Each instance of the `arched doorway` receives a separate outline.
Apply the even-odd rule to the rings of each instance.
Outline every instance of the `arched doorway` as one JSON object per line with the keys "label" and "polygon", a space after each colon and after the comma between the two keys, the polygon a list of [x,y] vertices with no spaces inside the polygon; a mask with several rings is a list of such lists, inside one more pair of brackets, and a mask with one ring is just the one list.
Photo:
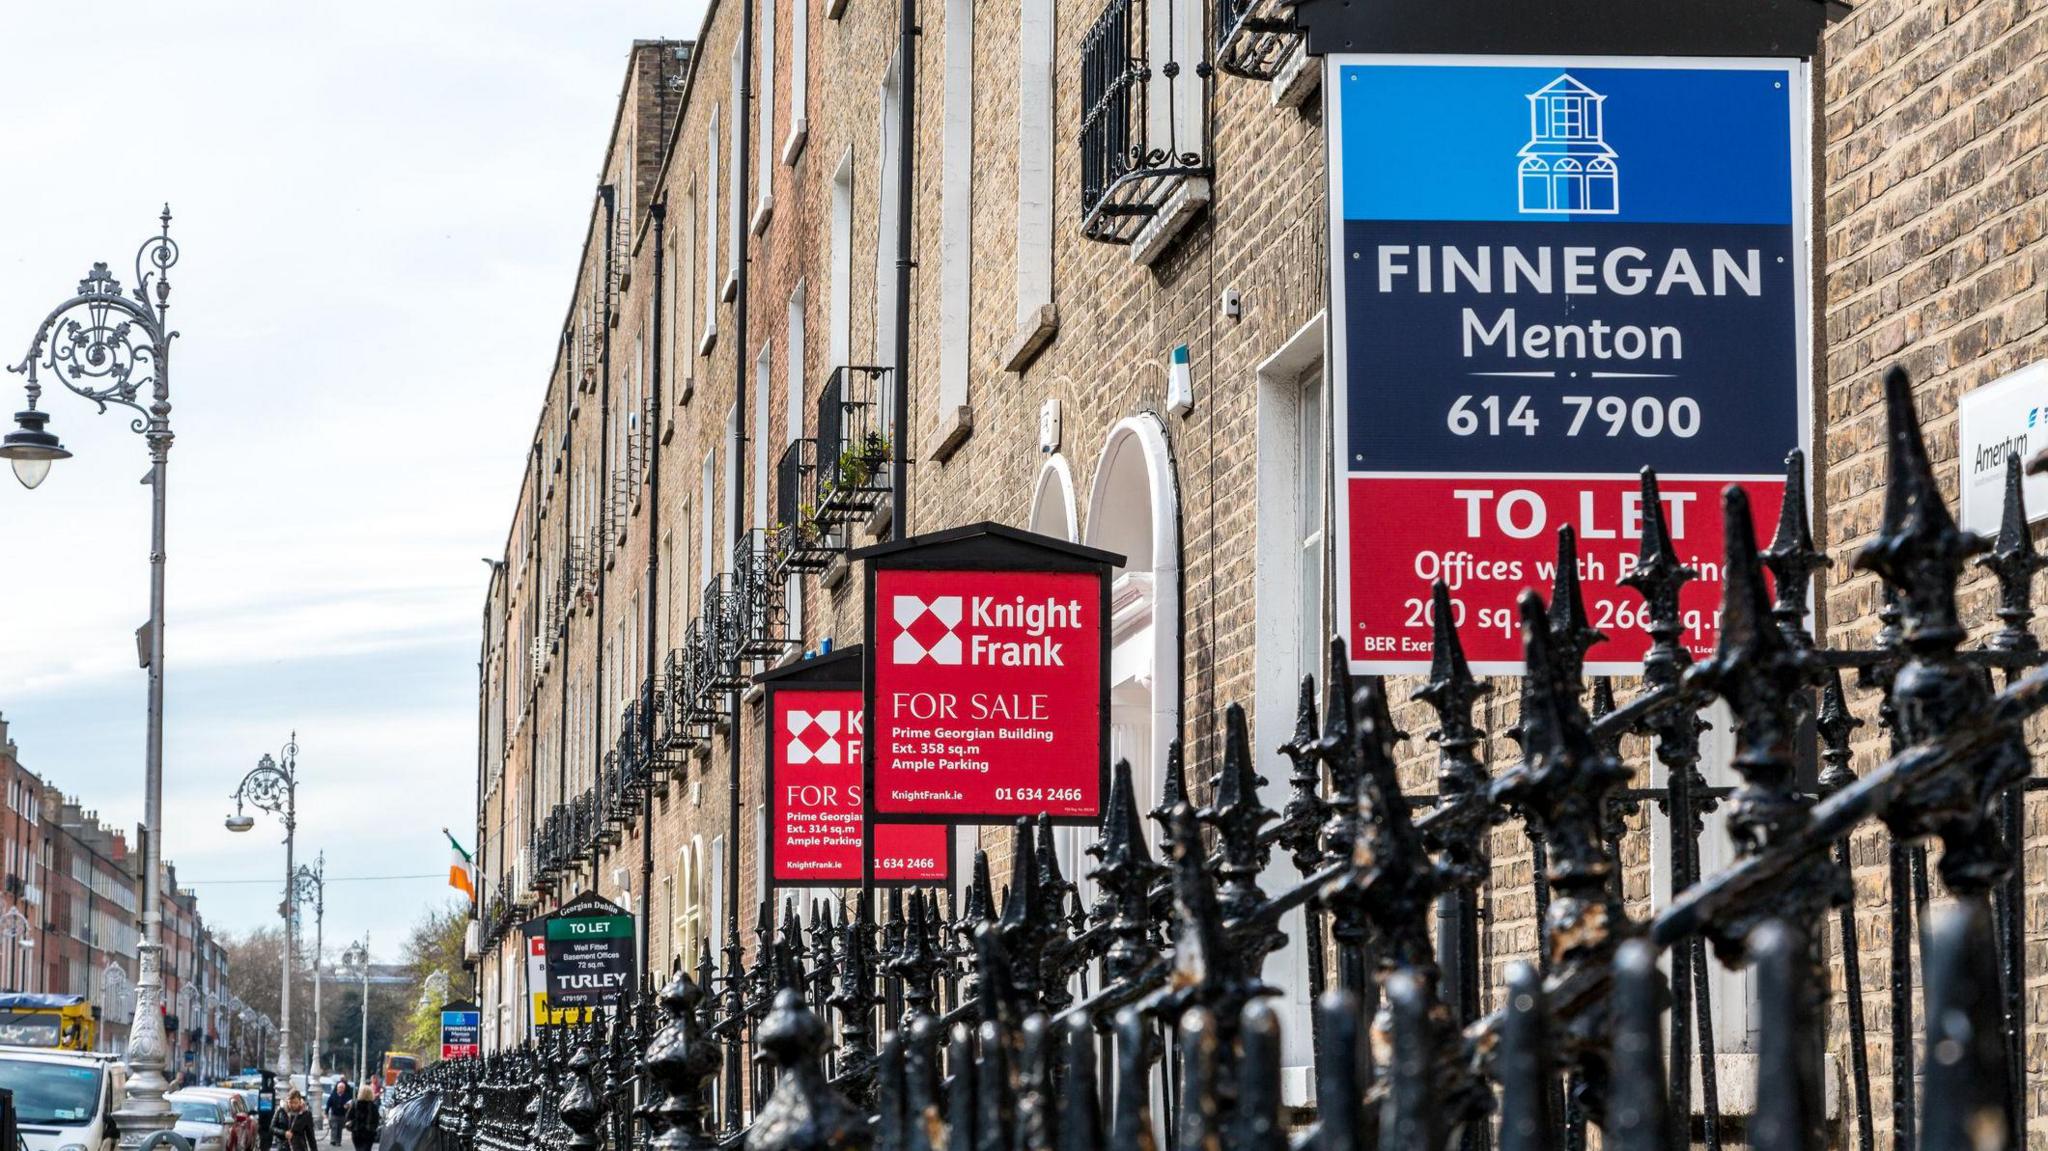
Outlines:
{"label": "arched doorway", "polygon": [[1108,433],[1091,488],[1083,542],[1122,555],[1126,562],[1112,574],[1111,758],[1131,761],[1139,810],[1147,810],[1158,802],[1169,746],[1181,731],[1180,558],[1177,486],[1165,431],[1155,416],[1146,413],[1120,421]]}

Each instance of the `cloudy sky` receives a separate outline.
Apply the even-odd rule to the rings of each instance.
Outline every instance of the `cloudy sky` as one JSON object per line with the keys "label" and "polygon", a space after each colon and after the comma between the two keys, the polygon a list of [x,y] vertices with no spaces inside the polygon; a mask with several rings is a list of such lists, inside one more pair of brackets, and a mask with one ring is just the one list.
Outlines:
{"label": "cloudy sky", "polygon": [[[387,957],[421,909],[447,898],[445,824],[473,848],[475,675],[486,557],[500,554],[632,39],[694,35],[702,0],[541,0],[8,4],[0,20],[0,354],[15,363],[40,319],[101,259],[127,284],[136,248],[168,199],[183,257],[172,276],[174,446],[169,474],[166,851],[214,927],[237,931],[274,921],[283,867],[280,824],[232,837],[221,825],[242,775],[298,732],[301,856],[326,853],[328,951],[364,934]],[[148,497],[144,446],[122,418],[60,393],[44,397],[55,430],[73,452],[34,493],[0,481],[0,705],[24,763],[121,827],[141,819],[145,687],[132,633],[147,616]],[[0,375],[0,414],[19,408],[19,377]]]}

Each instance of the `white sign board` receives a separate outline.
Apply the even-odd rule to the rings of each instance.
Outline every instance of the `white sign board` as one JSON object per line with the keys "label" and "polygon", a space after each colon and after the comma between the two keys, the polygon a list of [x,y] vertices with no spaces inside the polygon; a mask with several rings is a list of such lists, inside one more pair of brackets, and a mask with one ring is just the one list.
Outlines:
{"label": "white sign board", "polygon": [[[2001,525],[2006,457],[2016,453],[2023,465],[2048,443],[2048,361],[2031,365],[1962,395],[1959,402],[1959,450],[1962,527],[1993,537]],[[2024,482],[2023,493],[2030,523],[2048,518],[2048,476],[2030,476]]]}

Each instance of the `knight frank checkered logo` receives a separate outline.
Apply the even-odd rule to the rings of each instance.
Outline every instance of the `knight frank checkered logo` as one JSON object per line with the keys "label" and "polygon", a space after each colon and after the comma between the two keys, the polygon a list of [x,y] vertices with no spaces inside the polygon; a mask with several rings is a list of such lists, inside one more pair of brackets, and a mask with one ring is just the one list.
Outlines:
{"label": "knight frank checkered logo", "polygon": [[895,638],[892,653],[893,662],[898,665],[910,665],[927,662],[943,665],[960,665],[963,660],[963,642],[955,630],[964,618],[964,600],[960,595],[923,596],[900,594],[893,596],[892,614],[901,630]]}
{"label": "knight frank checkered logo", "polygon": [[839,765],[846,761],[841,737],[845,712],[838,709],[829,709],[815,712],[792,709],[787,714],[787,730],[786,761],[791,765],[819,764]]}

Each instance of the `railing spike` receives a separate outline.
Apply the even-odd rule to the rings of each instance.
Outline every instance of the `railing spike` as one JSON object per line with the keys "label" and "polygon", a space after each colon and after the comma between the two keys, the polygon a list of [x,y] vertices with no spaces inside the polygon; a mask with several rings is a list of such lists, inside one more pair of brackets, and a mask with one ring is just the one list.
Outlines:
{"label": "railing spike", "polygon": [[819,1065],[819,1055],[826,1039],[824,1026],[803,1004],[797,992],[785,989],[776,994],[772,1007],[756,1034],[756,1043],[780,1071],[773,1091],[758,1111],[744,1142],[749,1151],[857,1151],[871,1146],[872,1137],[865,1116],[827,1081]]}
{"label": "railing spike", "polygon": [[1896,366],[1887,373],[1885,383],[1888,423],[1887,481],[1880,532],[1856,558],[1856,568],[1875,571],[1900,592],[1905,646],[1917,653],[1951,650],[1964,638],[1956,610],[1955,585],[1967,558],[1986,549],[1986,542],[1974,533],[1958,528],[1938,488],[1920,427],[1909,376]]}
{"label": "railing spike", "polygon": [[722,1061],[720,1045],[706,1031],[697,1010],[706,997],[699,983],[678,972],[659,996],[665,1022],[652,1038],[643,1060],[661,1101],[647,1115],[654,1134],[648,1146],[654,1151],[712,1151],[717,1142],[705,1128],[711,1106],[705,1095],[706,1085],[718,1074]]}
{"label": "railing spike", "polygon": [[1197,1006],[1182,1014],[1178,1026],[1179,1081],[1175,1101],[1177,1112],[1173,1145],[1176,1151],[1222,1151],[1224,1120],[1221,1110],[1225,1092],[1221,1087],[1220,1061],[1226,1042],[1219,1036],[1216,1018],[1207,1008]]}
{"label": "railing spike", "polygon": [[1822,684],[1821,700],[1816,719],[1816,727],[1821,740],[1821,758],[1824,766],[1817,780],[1818,791],[1823,798],[1833,794],[1855,780],[1851,765],[1853,754],[1849,741],[1854,729],[1863,726],[1863,721],[1854,716],[1848,707],[1840,670],[1830,667]]}
{"label": "railing spike", "polygon": [[1972,897],[1942,909],[1933,916],[1925,965],[1925,1109],[1922,1124],[1922,1151],[2000,1151],[2017,1143],[2009,1124],[2010,1107],[2007,1095],[2011,1083],[2004,1043],[1997,946],[1989,911],[1983,899]]}
{"label": "railing spike", "polygon": [[1268,1001],[1260,999],[1246,1005],[1238,1025],[1239,1049],[1236,1108],[1230,1128],[1228,1146],[1234,1151],[1288,1151],[1288,1126],[1283,1118],[1281,1029],[1278,1016]]}
{"label": "railing spike", "polygon": [[900,1033],[892,1028],[882,1034],[877,1053],[876,1096],[877,1109],[875,1126],[877,1151],[912,1151],[913,1145],[908,1140],[907,1104],[905,1078],[904,1042]]}
{"label": "railing spike", "polygon": [[1518,961],[1507,970],[1505,1004],[1494,1074],[1501,1086],[1499,1151],[1554,1151],[1555,1131],[1551,1105],[1554,1077],[1551,1067],[1542,979],[1533,966]]}
{"label": "railing spike", "polygon": [[1391,1058],[1386,1071],[1387,1092],[1380,1105],[1379,1151],[1437,1151],[1442,1141],[1438,1130],[1444,1117],[1433,1089],[1432,1076],[1436,1069],[1433,1027],[1429,1016],[1436,999],[1428,984],[1406,969],[1392,972],[1386,980],[1385,991],[1391,1024]]}
{"label": "railing spike", "polygon": [[2012,652],[2035,652],[2041,647],[2031,631],[2032,603],[2032,576],[2048,562],[2034,547],[2025,506],[2021,461],[2016,453],[2008,453],[2005,468],[2005,483],[2001,526],[1989,554],[1978,558],[1977,564],[1992,571],[2000,587],[2000,604],[1997,614],[2003,626],[1988,642],[1991,649]]}
{"label": "railing spike", "polygon": [[1651,647],[1645,658],[1645,679],[1652,683],[1672,683],[1691,658],[1681,641],[1684,624],[1679,600],[1683,585],[1698,576],[1695,570],[1681,562],[1673,545],[1655,470],[1645,467],[1641,473],[1642,534],[1636,566],[1617,581],[1642,595],[1648,620],[1645,630],[1651,635]]}
{"label": "railing spike", "polygon": [[1169,833],[1173,811],[1180,803],[1190,801],[1186,780],[1183,747],[1180,740],[1174,739],[1168,745],[1160,800],[1146,815],[1158,825],[1162,835]]}
{"label": "railing spike", "polygon": [[965,1024],[956,1024],[951,1028],[947,1060],[950,1077],[947,1098],[947,1130],[946,1151],[977,1151],[977,1110],[979,1081],[983,1070],[976,1059],[970,1033]]}
{"label": "railing spike", "polygon": [[1053,1151],[1057,1142],[1058,1121],[1056,1099],[1059,1093],[1055,1078],[1055,1033],[1051,1017],[1044,1013],[1032,1013],[1022,1022],[1017,1072],[1015,1151]]}
{"label": "railing spike", "polygon": [[1487,770],[1474,753],[1484,736],[1472,719],[1473,706],[1493,689],[1473,676],[1459,640],[1448,586],[1439,579],[1432,588],[1434,638],[1430,678],[1412,697],[1428,704],[1438,714],[1437,732],[1436,805],[1417,822],[1427,845],[1437,853],[1437,871],[1444,887],[1461,890],[1476,889],[1487,876],[1487,835],[1495,816],[1486,798]]}
{"label": "railing spike", "polygon": [[913,1151],[943,1151],[945,1144],[945,1127],[941,1104],[941,1052],[945,1042],[945,1028],[935,1016],[924,1015],[912,1020],[904,1047],[905,1105],[903,1115],[906,1145]]}
{"label": "railing spike", "polygon": [[984,1020],[979,1024],[976,1080],[975,1151],[1010,1151],[1012,1138],[1015,1132],[1015,1113],[1010,1070],[1010,1041],[1005,1024],[996,1020]]}
{"label": "railing spike", "polygon": [[1131,766],[1127,760],[1118,760],[1113,771],[1110,796],[1104,812],[1102,836],[1086,850],[1099,861],[1090,874],[1102,891],[1092,915],[1106,926],[1113,940],[1103,958],[1106,978],[1111,981],[1125,980],[1149,964],[1153,956],[1151,888],[1165,870],[1150,857],[1136,805]]}
{"label": "railing spike", "polygon": [[1810,649],[1814,642],[1806,627],[1813,575],[1828,568],[1829,558],[1815,547],[1809,521],[1804,450],[1794,449],[1786,456],[1779,516],[1773,540],[1761,553],[1761,559],[1773,575],[1775,593],[1771,612],[1780,630],[1792,645]]}
{"label": "railing spike", "polygon": [[1370,1054],[1363,1025],[1360,999],[1354,991],[1340,987],[1326,992],[1316,1004],[1317,1021],[1315,1070],[1320,1117],[1315,1151],[1365,1151],[1372,1146],[1364,1099],[1373,1080]]}
{"label": "railing spike", "polygon": [[1661,1017],[1668,994],[1654,948],[1642,939],[1622,943],[1615,960],[1612,1018],[1613,1069],[1602,1141],[1612,1151],[1668,1151],[1673,1145],[1668,1113]]}
{"label": "railing spike", "polygon": [[1104,1144],[1097,1080],[1095,1035],[1093,1021],[1084,1014],[1076,1014],[1068,1019],[1062,1030],[1062,1095],[1059,1113],[1059,1151],[1102,1151]]}
{"label": "railing spike", "polygon": [[1752,948],[1757,968],[1758,1017],[1761,1021],[1757,1074],[1760,1087],[1751,1126],[1752,1151],[1817,1151],[1825,1145],[1818,1060],[1822,1045],[1815,1016],[1820,990],[1814,983],[1807,937],[1798,927],[1783,921],[1772,921],[1755,928]]}
{"label": "railing spike", "polygon": [[1305,874],[1312,872],[1321,860],[1320,829],[1328,817],[1328,805],[1322,796],[1323,770],[1317,750],[1319,721],[1316,706],[1316,684],[1313,676],[1304,676],[1301,681],[1297,704],[1296,723],[1292,738],[1277,749],[1290,760],[1289,796],[1282,815],[1282,823],[1277,841],[1287,849],[1297,870]]}
{"label": "railing spike", "polygon": [[1576,692],[1582,690],[1585,658],[1588,650],[1608,637],[1590,625],[1585,609],[1579,576],[1576,529],[1567,525],[1559,529],[1555,572],[1548,622],[1558,662],[1560,684]]}
{"label": "railing spike", "polygon": [[1261,830],[1277,816],[1260,802],[1259,789],[1268,782],[1253,769],[1246,718],[1241,706],[1232,703],[1225,711],[1225,747],[1221,768],[1211,779],[1213,803],[1196,813],[1202,823],[1215,829],[1221,853],[1219,901],[1224,917],[1236,920],[1250,915],[1265,901],[1257,881],[1270,856],[1270,848],[1261,843]]}
{"label": "railing spike", "polygon": [[1149,1082],[1152,1059],[1149,1021],[1134,1008],[1126,1006],[1116,1014],[1113,1026],[1117,1062],[1109,1144],[1119,1151],[1157,1151],[1149,1098]]}

